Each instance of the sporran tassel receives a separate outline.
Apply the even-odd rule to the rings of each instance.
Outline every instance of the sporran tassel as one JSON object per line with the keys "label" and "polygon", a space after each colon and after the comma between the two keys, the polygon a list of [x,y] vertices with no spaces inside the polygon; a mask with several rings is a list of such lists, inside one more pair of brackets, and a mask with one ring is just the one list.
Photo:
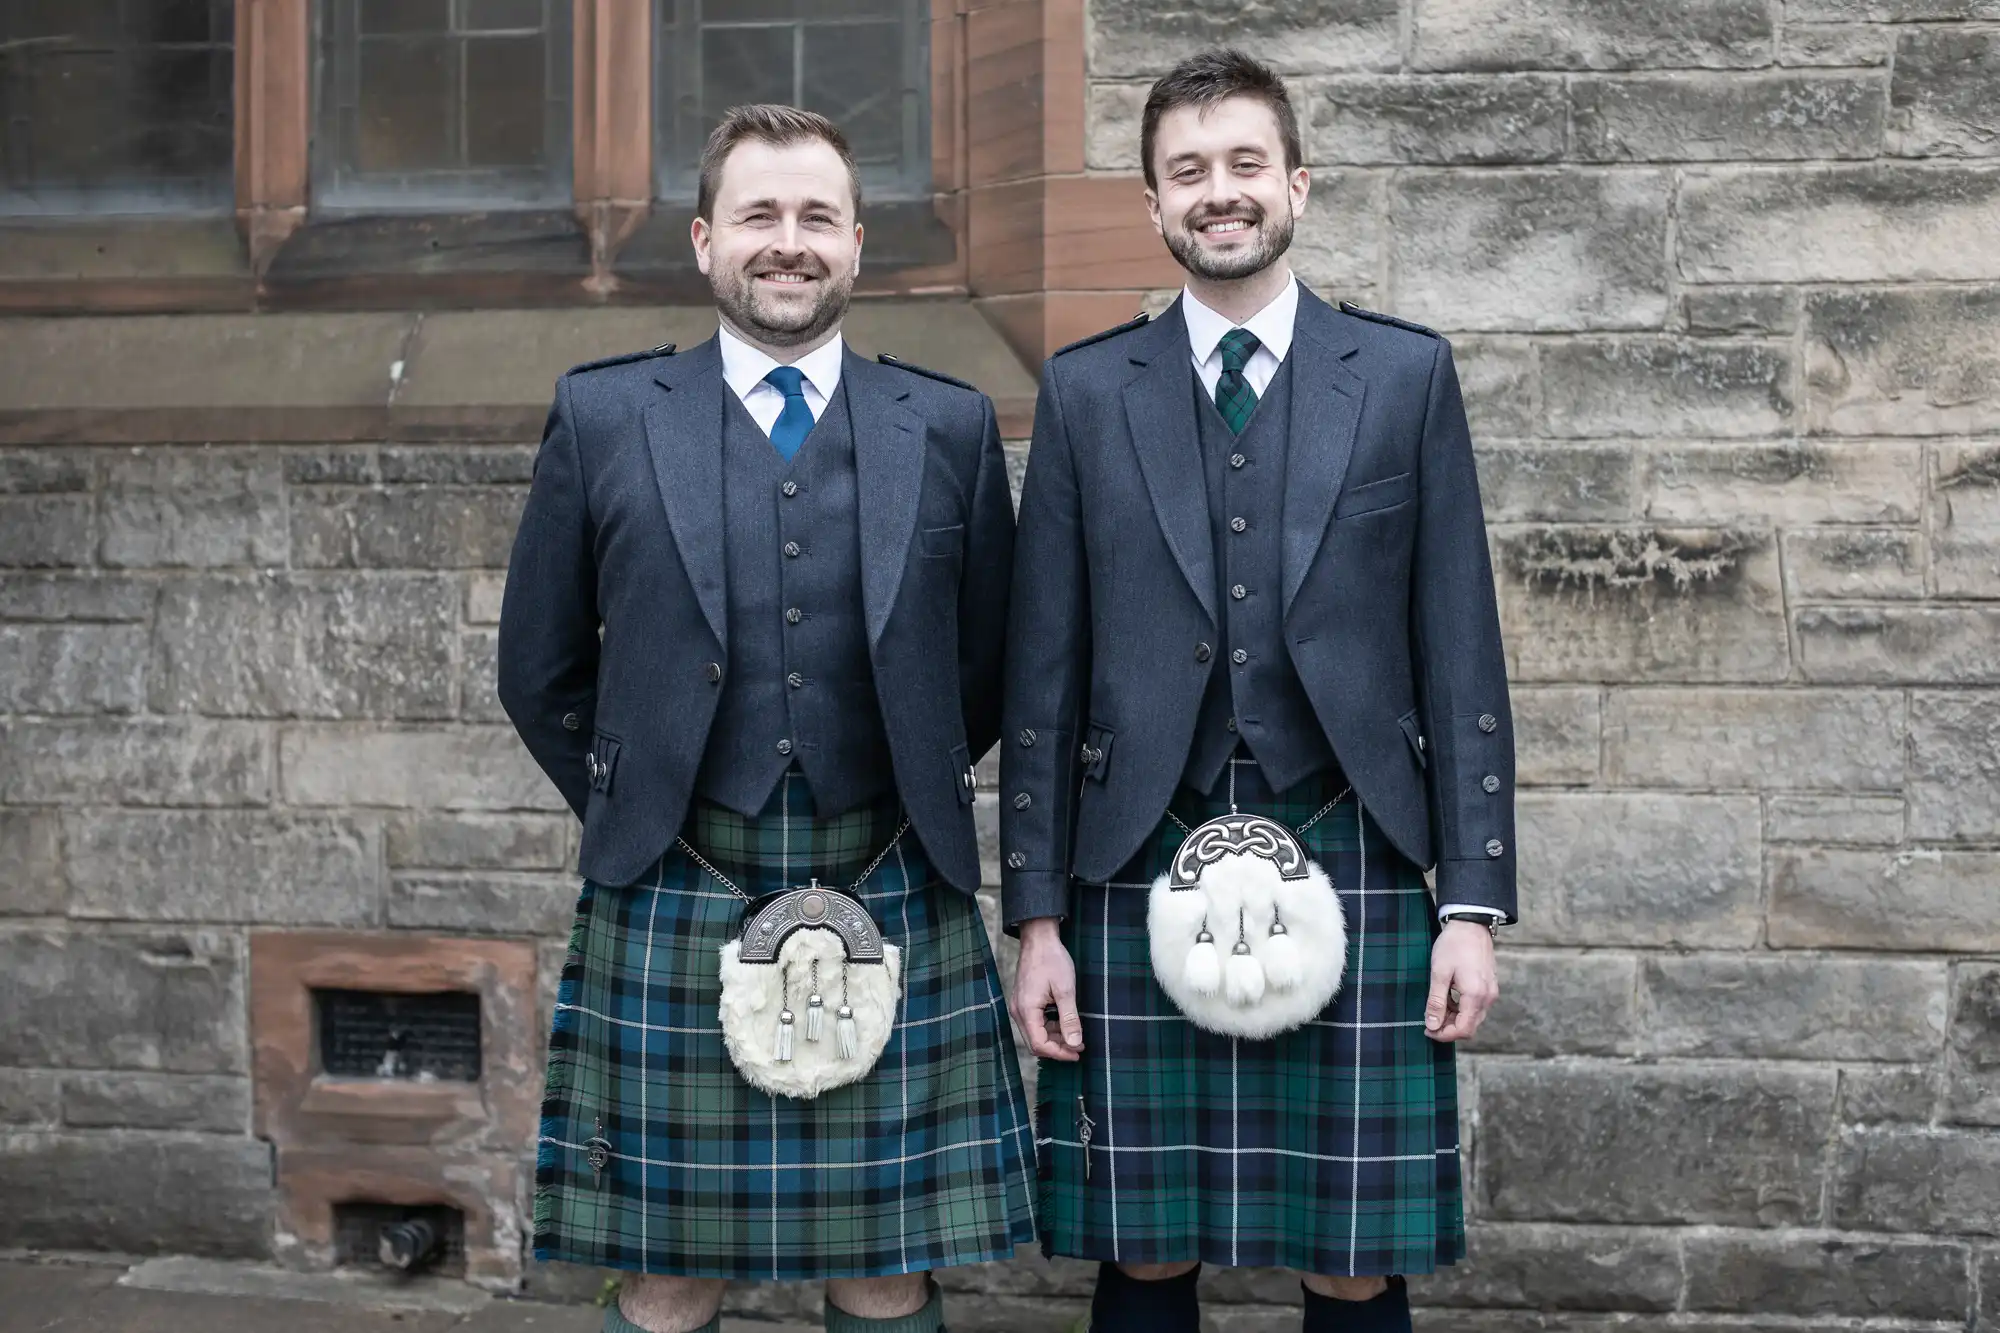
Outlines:
{"label": "sporran tassel", "polygon": [[844,1003],[838,1010],[836,1027],[837,1033],[837,1053],[840,1060],[847,1061],[855,1058],[858,1051],[858,1031],[852,1009]]}
{"label": "sporran tassel", "polygon": [[779,1063],[789,1063],[793,1060],[794,1016],[792,1010],[786,1009],[780,1013],[775,1059]]}
{"label": "sporran tassel", "polygon": [[1221,988],[1223,971],[1221,958],[1212,934],[1204,927],[1197,936],[1196,942],[1190,949],[1184,965],[1184,973],[1187,985],[1196,993],[1202,995],[1213,995]]}
{"label": "sporran tassel", "polygon": [[821,1039],[823,1034],[824,1004],[821,996],[815,994],[809,997],[805,1028],[806,1041],[818,1043]]}

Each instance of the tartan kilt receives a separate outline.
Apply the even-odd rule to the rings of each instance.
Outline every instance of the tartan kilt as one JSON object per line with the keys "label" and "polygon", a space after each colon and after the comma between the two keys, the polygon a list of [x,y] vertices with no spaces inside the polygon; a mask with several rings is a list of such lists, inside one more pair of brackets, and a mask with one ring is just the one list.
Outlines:
{"label": "tartan kilt", "polygon": [[[1347,918],[1348,957],[1341,990],[1317,1020],[1269,1041],[1249,1041],[1208,1033],[1186,1021],[1153,979],[1147,931],[1148,890],[1186,836],[1170,817],[1108,885],[1076,883],[1064,938],[1076,963],[1086,1051],[1078,1064],[1041,1061],[1037,1113],[1040,1223],[1046,1252],[1088,1259],[1280,1267],[1331,1276],[1428,1273],[1465,1253],[1453,1047],[1429,1040],[1422,1026],[1437,922],[1422,873],[1395,851],[1350,793],[1302,837],[1306,851],[1331,875]],[[1248,759],[1232,760],[1240,807],[1298,828],[1346,785],[1316,777],[1274,797]],[[1172,808],[1191,828],[1230,809],[1226,779],[1212,798],[1182,789]],[[1093,1121],[1087,1175],[1078,1108]]]}
{"label": "tartan kilt", "polygon": [[[743,903],[676,845],[639,883],[622,888],[584,881],[558,994],[538,1147],[534,1239],[536,1258],[681,1276],[788,1280],[897,1274],[1006,1257],[1032,1237],[1032,1134],[1011,1030],[978,904],[936,877],[912,831],[855,892],[905,959],[897,1022],[883,1056],[867,1077],[808,1101],[773,1097],[746,1084],[729,1060],[720,1034],[718,952],[739,924]],[[818,878],[846,888],[893,837],[902,815],[894,799],[829,819],[815,818],[806,781],[793,772],[755,819],[699,803],[684,837],[751,898]],[[601,1173],[591,1168],[587,1144],[595,1135],[610,1145]]]}

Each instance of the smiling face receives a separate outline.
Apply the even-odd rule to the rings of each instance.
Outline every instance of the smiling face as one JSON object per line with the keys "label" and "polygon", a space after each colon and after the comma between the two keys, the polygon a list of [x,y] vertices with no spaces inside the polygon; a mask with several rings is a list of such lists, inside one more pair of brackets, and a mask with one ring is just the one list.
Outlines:
{"label": "smiling face", "polygon": [[1219,282],[1246,279],[1276,264],[1290,246],[1296,220],[1303,212],[1310,181],[1304,167],[1289,169],[1277,115],[1265,101],[1251,96],[1230,96],[1206,106],[1182,104],[1161,115],[1152,148],[1155,184],[1145,195],[1155,225],[1175,259],[1195,277]]}
{"label": "smiling face", "polygon": [[746,339],[770,349],[809,349],[824,341],[845,315],[857,273],[862,240],[848,168],[832,144],[816,139],[780,145],[750,138],[737,144],[723,161],[707,217],[696,217],[691,229],[698,267],[709,279],[721,317]]}

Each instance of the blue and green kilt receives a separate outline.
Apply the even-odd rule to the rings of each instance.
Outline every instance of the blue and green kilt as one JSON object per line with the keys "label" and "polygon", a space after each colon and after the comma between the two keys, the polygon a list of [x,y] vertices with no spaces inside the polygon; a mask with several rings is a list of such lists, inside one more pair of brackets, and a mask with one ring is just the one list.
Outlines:
{"label": "blue and green kilt", "polygon": [[[1246,1041],[1207,1033],[1185,1020],[1152,977],[1147,931],[1148,890],[1186,836],[1169,818],[1111,883],[1076,884],[1064,936],[1076,964],[1086,1050],[1080,1063],[1041,1062],[1038,1093],[1039,1217],[1048,1253],[1136,1264],[1198,1260],[1217,1265],[1285,1267],[1324,1275],[1422,1274],[1461,1259],[1465,1250],[1453,1048],[1427,1038],[1422,1021],[1437,923],[1425,881],[1348,794],[1302,838],[1309,855],[1330,873],[1346,915],[1349,948],[1342,988],[1316,1021],[1272,1040]],[[1299,828],[1346,784],[1315,778],[1274,796],[1248,759],[1233,760],[1239,807]],[[1190,828],[1229,810],[1227,777],[1212,798],[1183,789],[1172,809]],[[1086,1169],[1080,1115],[1092,1121]]]}
{"label": "blue and green kilt", "polygon": [[[744,1083],[727,1056],[719,1027],[718,952],[738,926],[743,902],[676,847],[634,886],[584,883],[556,1006],[538,1155],[534,1245],[537,1258],[684,1276],[786,1280],[897,1274],[1006,1257],[1032,1237],[1032,1134],[1011,1030],[977,903],[939,880],[910,832],[856,891],[905,961],[898,1020],[885,1052],[867,1078],[807,1101],[772,1097]],[[817,878],[846,887],[889,842],[902,818],[894,800],[826,819],[816,819],[806,781],[793,773],[756,819],[703,804],[690,817],[686,840],[751,898]],[[595,1136],[609,1146],[594,1171],[588,1145]]]}

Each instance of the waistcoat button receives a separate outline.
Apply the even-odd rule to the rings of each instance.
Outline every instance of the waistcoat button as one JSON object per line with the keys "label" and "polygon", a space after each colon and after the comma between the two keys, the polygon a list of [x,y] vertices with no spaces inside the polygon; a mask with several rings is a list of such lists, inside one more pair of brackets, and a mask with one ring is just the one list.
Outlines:
{"label": "waistcoat button", "polygon": [[782,493],[787,499],[796,496],[799,488],[795,482],[789,480],[784,482],[781,488]]}
{"label": "waistcoat button", "polygon": [[1195,660],[1204,663],[1210,660],[1212,650],[1206,642],[1197,644],[1194,652]]}
{"label": "waistcoat button", "polygon": [[781,739],[777,744],[776,748],[778,753],[782,755],[790,755],[793,750],[793,743],[788,739]]}
{"label": "waistcoat button", "polygon": [[723,676],[723,670],[720,664],[715,662],[705,663],[703,670],[705,676],[710,683],[719,683]]}
{"label": "waistcoat button", "polygon": [[801,553],[801,549],[798,543],[794,542],[786,542],[782,549],[784,555],[788,558],[797,558]]}

